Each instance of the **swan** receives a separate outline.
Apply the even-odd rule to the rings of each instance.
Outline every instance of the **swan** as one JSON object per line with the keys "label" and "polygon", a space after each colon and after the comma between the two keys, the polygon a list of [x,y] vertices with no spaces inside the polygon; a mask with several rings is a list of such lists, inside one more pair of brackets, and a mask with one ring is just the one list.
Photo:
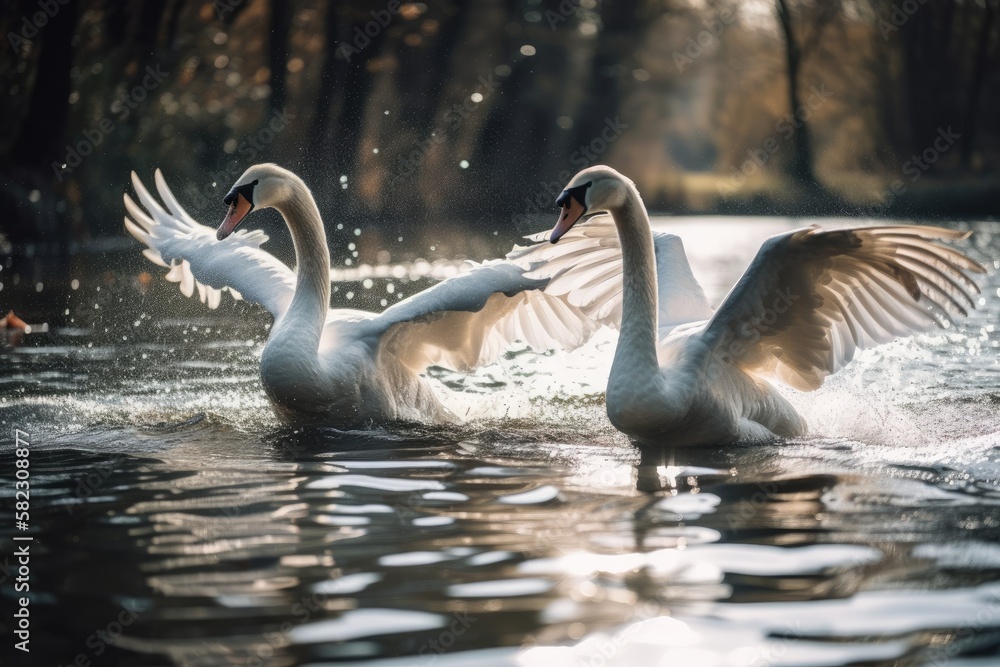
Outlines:
{"label": "swan", "polygon": [[[520,339],[536,350],[555,348],[574,349],[585,342],[601,326],[564,298],[544,294],[545,279],[529,278],[522,266],[501,260],[484,263],[465,273],[443,281],[376,314],[359,310],[330,308],[330,257],[321,216],[310,190],[297,175],[274,164],[258,164],[247,169],[224,198],[228,211],[217,231],[196,222],[179,204],[158,169],[154,181],[165,208],[152,197],[137,175],[132,172],[133,187],[143,209],[125,193],[125,228],[146,247],[142,253],[154,263],[169,270],[165,278],[179,283],[183,294],[190,297],[196,292],[210,308],[218,307],[223,292],[262,305],[275,319],[260,359],[260,376],[264,390],[280,419],[314,418],[327,423],[358,423],[376,421],[453,421],[457,418],[443,406],[421,374],[435,363],[460,371],[494,360],[510,342]],[[260,247],[268,238],[260,231],[236,230],[253,210],[275,207],[280,212],[292,236],[297,268],[295,272]]]}
{"label": "swan", "polygon": [[576,174],[556,200],[562,212],[548,240],[565,247],[528,246],[508,257],[539,267],[526,275],[547,280],[546,293],[564,298],[598,320],[620,322],[620,333],[606,390],[606,411],[613,426],[639,442],[679,446],[759,442],[805,434],[807,424],[771,382],[780,382],[802,391],[812,390],[852,360],[857,351],[947,323],[976,305],[969,294],[980,292],[966,272],[986,273],[982,265],[936,241],[966,239],[970,233],[926,226],[904,225],[826,229],[811,225],[768,238],[740,279],[715,311],[710,306],[688,263],[681,240],[674,235],[651,232],[648,216],[634,183],[607,166],[594,166]]}

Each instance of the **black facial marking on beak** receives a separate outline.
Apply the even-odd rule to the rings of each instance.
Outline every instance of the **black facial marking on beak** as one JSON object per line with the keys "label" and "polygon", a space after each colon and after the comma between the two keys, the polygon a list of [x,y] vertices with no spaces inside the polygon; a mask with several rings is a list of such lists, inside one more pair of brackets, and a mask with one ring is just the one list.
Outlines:
{"label": "black facial marking on beak", "polygon": [[590,187],[591,182],[564,190],[559,196],[556,201],[561,208],[559,218],[549,237],[550,243],[556,243],[565,234],[585,215],[587,208],[584,202],[586,189]]}
{"label": "black facial marking on beak", "polygon": [[253,182],[233,188],[223,199],[228,208],[226,215],[216,233],[217,240],[222,241],[231,235],[253,209],[253,193],[258,181],[254,180]]}
{"label": "black facial marking on beak", "polygon": [[585,201],[585,191],[592,185],[592,181],[572,188],[565,189],[556,200],[556,205],[564,207],[568,206],[568,201],[570,197],[576,200],[583,208],[585,213],[587,209]]}
{"label": "black facial marking on beak", "polygon": [[258,184],[259,180],[255,179],[254,181],[240,186],[234,186],[224,198],[223,201],[225,205],[230,206],[236,199],[237,195],[242,195],[245,200],[250,204],[250,210],[252,211],[254,207],[253,200],[253,193],[254,187]]}

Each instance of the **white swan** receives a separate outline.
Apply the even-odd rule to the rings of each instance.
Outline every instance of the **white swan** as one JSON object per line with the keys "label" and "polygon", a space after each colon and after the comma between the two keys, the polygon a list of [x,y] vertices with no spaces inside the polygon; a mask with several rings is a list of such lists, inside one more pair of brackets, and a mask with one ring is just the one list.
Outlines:
{"label": "white swan", "polygon": [[[609,167],[598,166],[579,171],[556,201],[563,209],[549,240],[566,248],[533,246],[511,255],[512,259],[543,265],[528,276],[550,279],[546,293],[565,298],[592,316],[620,321],[620,335],[606,392],[607,415],[619,430],[639,440],[679,446],[761,441],[805,432],[805,422],[769,381],[776,380],[804,391],[818,388],[826,376],[839,370],[860,350],[945,323],[976,306],[969,294],[980,290],[965,272],[985,273],[984,268],[964,255],[934,241],[964,239],[969,234],[935,227],[903,225],[826,230],[813,226],[770,237],[717,310],[711,308],[692,273],[679,238],[668,234],[652,234],[646,211],[634,183]],[[601,215],[573,228],[588,213],[608,212],[612,219]]]}
{"label": "white swan", "polygon": [[[194,221],[177,202],[158,169],[154,179],[166,209],[154,200],[133,171],[132,184],[148,215],[125,194],[125,226],[132,235],[149,247],[142,252],[154,263],[170,268],[167,279],[178,283],[187,297],[197,289],[202,301],[217,308],[223,290],[264,306],[275,319],[259,367],[263,386],[278,415],[287,418],[316,417],[324,421],[349,423],[372,420],[452,420],[420,373],[436,363],[461,371],[493,360],[511,342],[519,338],[538,351],[557,347],[573,349],[586,341],[600,325],[562,298],[539,291],[548,281],[525,277],[523,267],[497,260],[444,281],[377,314],[356,310],[330,309],[330,257],[319,211],[307,186],[294,174],[271,163],[249,167],[224,199],[230,209],[217,232]],[[277,208],[291,232],[297,264],[296,272],[259,247],[268,238],[260,231],[232,233],[253,209]]]}

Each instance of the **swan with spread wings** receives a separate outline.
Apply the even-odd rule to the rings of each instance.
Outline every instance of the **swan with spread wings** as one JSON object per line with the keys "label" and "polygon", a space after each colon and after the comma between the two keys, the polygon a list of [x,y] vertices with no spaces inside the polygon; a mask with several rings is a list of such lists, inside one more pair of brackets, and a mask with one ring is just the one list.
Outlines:
{"label": "swan with spread wings", "polygon": [[[479,264],[467,272],[445,280],[378,313],[330,308],[330,257],[320,212],[307,186],[296,174],[272,164],[260,164],[247,169],[223,200],[229,209],[217,231],[196,222],[178,203],[158,169],[154,180],[165,207],[156,201],[133,172],[132,181],[142,209],[126,194],[126,229],[147,247],[143,252],[150,261],[169,269],[167,279],[178,283],[187,297],[196,293],[212,309],[219,305],[223,291],[263,306],[275,320],[260,360],[262,386],[279,416],[289,419],[309,417],[336,424],[377,420],[446,421],[454,419],[421,374],[435,363],[460,371],[493,361],[509,343],[519,339],[538,351],[554,348],[572,349],[585,343],[600,324],[564,298],[543,293],[548,280],[528,277],[523,267],[501,260]],[[268,239],[261,231],[236,231],[251,211],[269,207],[279,210],[291,232],[296,260],[295,271],[259,247]]]}
{"label": "swan with spread wings", "polygon": [[823,229],[813,225],[767,238],[747,270],[716,310],[711,307],[693,274],[678,236],[652,232],[645,208],[633,182],[608,166],[595,166],[577,173],[556,201],[562,211],[549,239],[553,245],[535,245],[508,256],[535,269],[526,275],[547,281],[546,294],[566,300],[596,320],[616,322],[621,329],[605,396],[608,418],[621,431],[641,441],[679,446],[755,442],[804,433],[807,425],[772,382],[805,391],[817,389],[826,377],[844,367],[862,350],[947,323],[973,309],[979,289],[968,274],[986,272],[980,264],[940,242],[965,239],[970,233],[929,226],[901,225]]}

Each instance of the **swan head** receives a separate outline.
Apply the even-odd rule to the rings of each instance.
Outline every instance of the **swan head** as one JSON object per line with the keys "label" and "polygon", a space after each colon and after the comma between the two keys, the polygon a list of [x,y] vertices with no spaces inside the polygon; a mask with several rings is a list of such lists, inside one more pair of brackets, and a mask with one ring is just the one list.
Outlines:
{"label": "swan head", "polygon": [[217,231],[217,239],[221,241],[233,233],[252,210],[276,207],[293,196],[294,185],[302,182],[299,178],[287,170],[270,163],[253,165],[243,173],[223,199],[228,208],[225,218]]}
{"label": "swan head", "polygon": [[610,212],[624,205],[630,188],[635,188],[630,180],[612,168],[602,165],[597,165],[578,172],[570,181],[556,200],[556,204],[561,207],[560,217],[550,236],[550,242],[555,243],[584,216]]}

